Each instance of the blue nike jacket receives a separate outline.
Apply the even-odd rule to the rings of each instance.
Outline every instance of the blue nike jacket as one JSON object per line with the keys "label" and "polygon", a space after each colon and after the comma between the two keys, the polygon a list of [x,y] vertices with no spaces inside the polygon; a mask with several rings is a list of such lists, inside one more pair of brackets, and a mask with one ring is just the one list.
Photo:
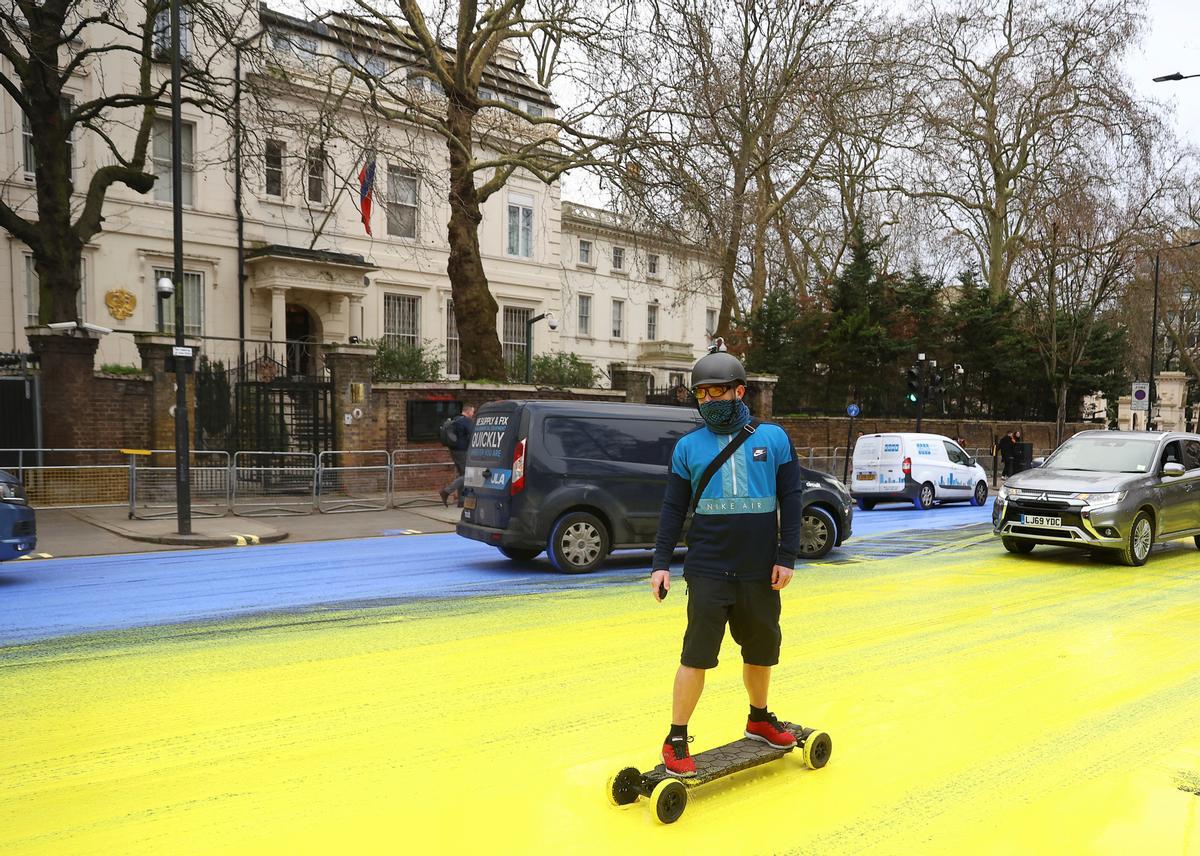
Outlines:
{"label": "blue nike jacket", "polygon": [[[740,577],[750,579],[769,578],[774,564],[793,567],[798,553],[802,513],[802,482],[790,439],[781,426],[763,422],[714,475],[701,496],[686,538],[688,549],[684,564],[684,576]],[[656,539],[653,569],[667,569],[685,523],[695,487],[710,463],[736,435],[717,434],[703,426],[679,438],[674,449]]]}

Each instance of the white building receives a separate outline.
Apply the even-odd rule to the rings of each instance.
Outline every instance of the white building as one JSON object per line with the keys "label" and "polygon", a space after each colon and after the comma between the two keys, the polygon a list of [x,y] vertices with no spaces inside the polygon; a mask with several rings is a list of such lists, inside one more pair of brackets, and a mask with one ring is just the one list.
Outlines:
{"label": "white building", "polygon": [[[380,126],[371,235],[366,234],[357,205],[364,146],[351,135],[313,138],[314,116],[331,72],[319,55],[349,57],[336,18],[321,27],[264,9],[260,14],[275,55],[266,70],[246,80],[246,90],[275,92],[274,122],[247,128],[243,173],[245,283],[239,283],[229,117],[213,118],[186,104],[183,109],[186,334],[206,338],[201,347],[216,358],[231,353],[239,334],[281,352],[267,341],[345,342],[352,336],[425,346],[443,356],[448,377],[456,377],[458,349],[447,272],[446,146],[430,133],[393,124]],[[695,248],[631,230],[610,214],[560,201],[558,185],[547,186],[518,170],[503,189],[485,202],[479,236],[486,274],[499,309],[496,325],[507,357],[516,364],[523,358],[528,318],[547,311],[563,321],[555,332],[535,325],[535,352],[576,352],[606,373],[611,362],[654,366],[657,383],[666,383],[703,353],[718,307],[714,274]],[[153,127],[153,169],[160,179],[145,197],[117,184],[109,188],[103,230],[84,249],[81,319],[115,329],[102,342],[96,363],[138,364],[133,332],[173,330],[173,306],[155,299],[155,282],[172,268],[170,117],[165,113]],[[0,255],[0,351],[26,350],[24,327],[36,323],[37,289],[30,251],[8,233]],[[33,171],[24,134],[7,133],[0,151],[2,194],[11,207],[33,218]],[[551,98],[523,73],[517,53],[502,51],[485,83],[497,96],[535,113],[555,110]],[[83,188],[102,155],[99,141],[82,133],[72,146],[77,188]],[[404,54],[396,49],[352,57],[370,68],[403,73]],[[73,91],[78,100],[98,97],[105,74],[78,76]],[[21,113],[11,98],[0,99],[0,123],[7,129],[23,128]],[[289,355],[291,369],[302,374],[313,368],[312,356]],[[136,73],[127,63],[105,73]],[[333,124],[354,122],[340,114]]]}

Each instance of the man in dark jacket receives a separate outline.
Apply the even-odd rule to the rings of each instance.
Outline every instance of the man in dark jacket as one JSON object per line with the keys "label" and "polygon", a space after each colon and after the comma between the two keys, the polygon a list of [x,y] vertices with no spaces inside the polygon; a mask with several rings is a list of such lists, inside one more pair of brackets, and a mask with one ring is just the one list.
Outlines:
{"label": "man in dark jacket", "polygon": [[475,414],[474,406],[467,405],[463,410],[451,423],[455,436],[455,443],[448,447],[456,470],[456,478],[442,488],[439,493],[444,505],[448,507],[450,494],[457,494],[460,504],[464,478],[466,461],[473,431],[473,418]]}
{"label": "man in dark jacket", "polygon": [[[662,749],[665,766],[676,776],[695,776],[695,764],[688,749],[687,725],[702,692],[706,670],[715,667],[727,624],[742,653],[744,681],[751,705],[744,735],[781,749],[795,746],[795,736],[766,708],[771,669],[778,661],[781,643],[779,591],[790,583],[799,546],[802,510],[802,481],[789,436],[777,425],[765,423],[759,426],[718,470],[701,492],[688,534],[684,574],[687,585],[687,627],[674,684],[671,728]],[[703,472],[752,418],[743,400],[747,375],[741,363],[729,353],[715,352],[703,357],[692,370],[693,391],[706,424],[679,439],[674,450],[659,522],[650,586],[657,601],[671,588],[669,564]]]}
{"label": "man in dark jacket", "polygon": [[1014,436],[1012,432],[1009,432],[999,440],[996,446],[996,452],[1001,459],[1002,467],[1002,475],[1006,478],[1012,475],[1012,461],[1014,450]]}

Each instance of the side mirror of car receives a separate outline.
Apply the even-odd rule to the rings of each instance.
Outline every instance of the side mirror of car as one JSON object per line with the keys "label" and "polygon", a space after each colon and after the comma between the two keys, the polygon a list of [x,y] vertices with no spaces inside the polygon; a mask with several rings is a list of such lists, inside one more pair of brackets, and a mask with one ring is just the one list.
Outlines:
{"label": "side mirror of car", "polygon": [[1172,478],[1184,475],[1185,471],[1184,465],[1176,462],[1169,462],[1164,465],[1162,472],[1163,476]]}
{"label": "side mirror of car", "polygon": [[976,458],[972,457],[967,457],[967,466],[972,468],[976,466],[977,462]]}
{"label": "side mirror of car", "polygon": [[1043,457],[1037,457],[1032,459],[1031,464],[1032,468],[1039,468],[1043,466],[1046,459]]}

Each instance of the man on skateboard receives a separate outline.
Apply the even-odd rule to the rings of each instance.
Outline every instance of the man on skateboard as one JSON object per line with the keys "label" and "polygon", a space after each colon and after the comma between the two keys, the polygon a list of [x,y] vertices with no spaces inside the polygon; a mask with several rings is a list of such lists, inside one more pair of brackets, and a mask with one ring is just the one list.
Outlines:
{"label": "man on skateboard", "polygon": [[[688,748],[687,725],[702,692],[706,670],[716,667],[726,624],[742,651],[744,682],[751,706],[744,736],[784,750],[795,746],[797,740],[766,707],[772,666],[778,662],[781,642],[780,591],[790,583],[799,546],[802,512],[802,480],[789,437],[779,425],[754,423],[744,401],[746,373],[739,359],[716,348],[697,362],[692,371],[692,385],[705,425],[680,438],[675,447],[661,512],[650,582],[654,598],[660,602],[670,588],[670,561],[692,503],[695,509],[687,540],[688,547],[683,574],[687,584],[687,622],[679,668],[674,679],[672,723],[662,749],[664,764],[674,776],[695,776],[696,768]],[[728,445],[739,442],[735,449],[704,484],[699,482]]]}

